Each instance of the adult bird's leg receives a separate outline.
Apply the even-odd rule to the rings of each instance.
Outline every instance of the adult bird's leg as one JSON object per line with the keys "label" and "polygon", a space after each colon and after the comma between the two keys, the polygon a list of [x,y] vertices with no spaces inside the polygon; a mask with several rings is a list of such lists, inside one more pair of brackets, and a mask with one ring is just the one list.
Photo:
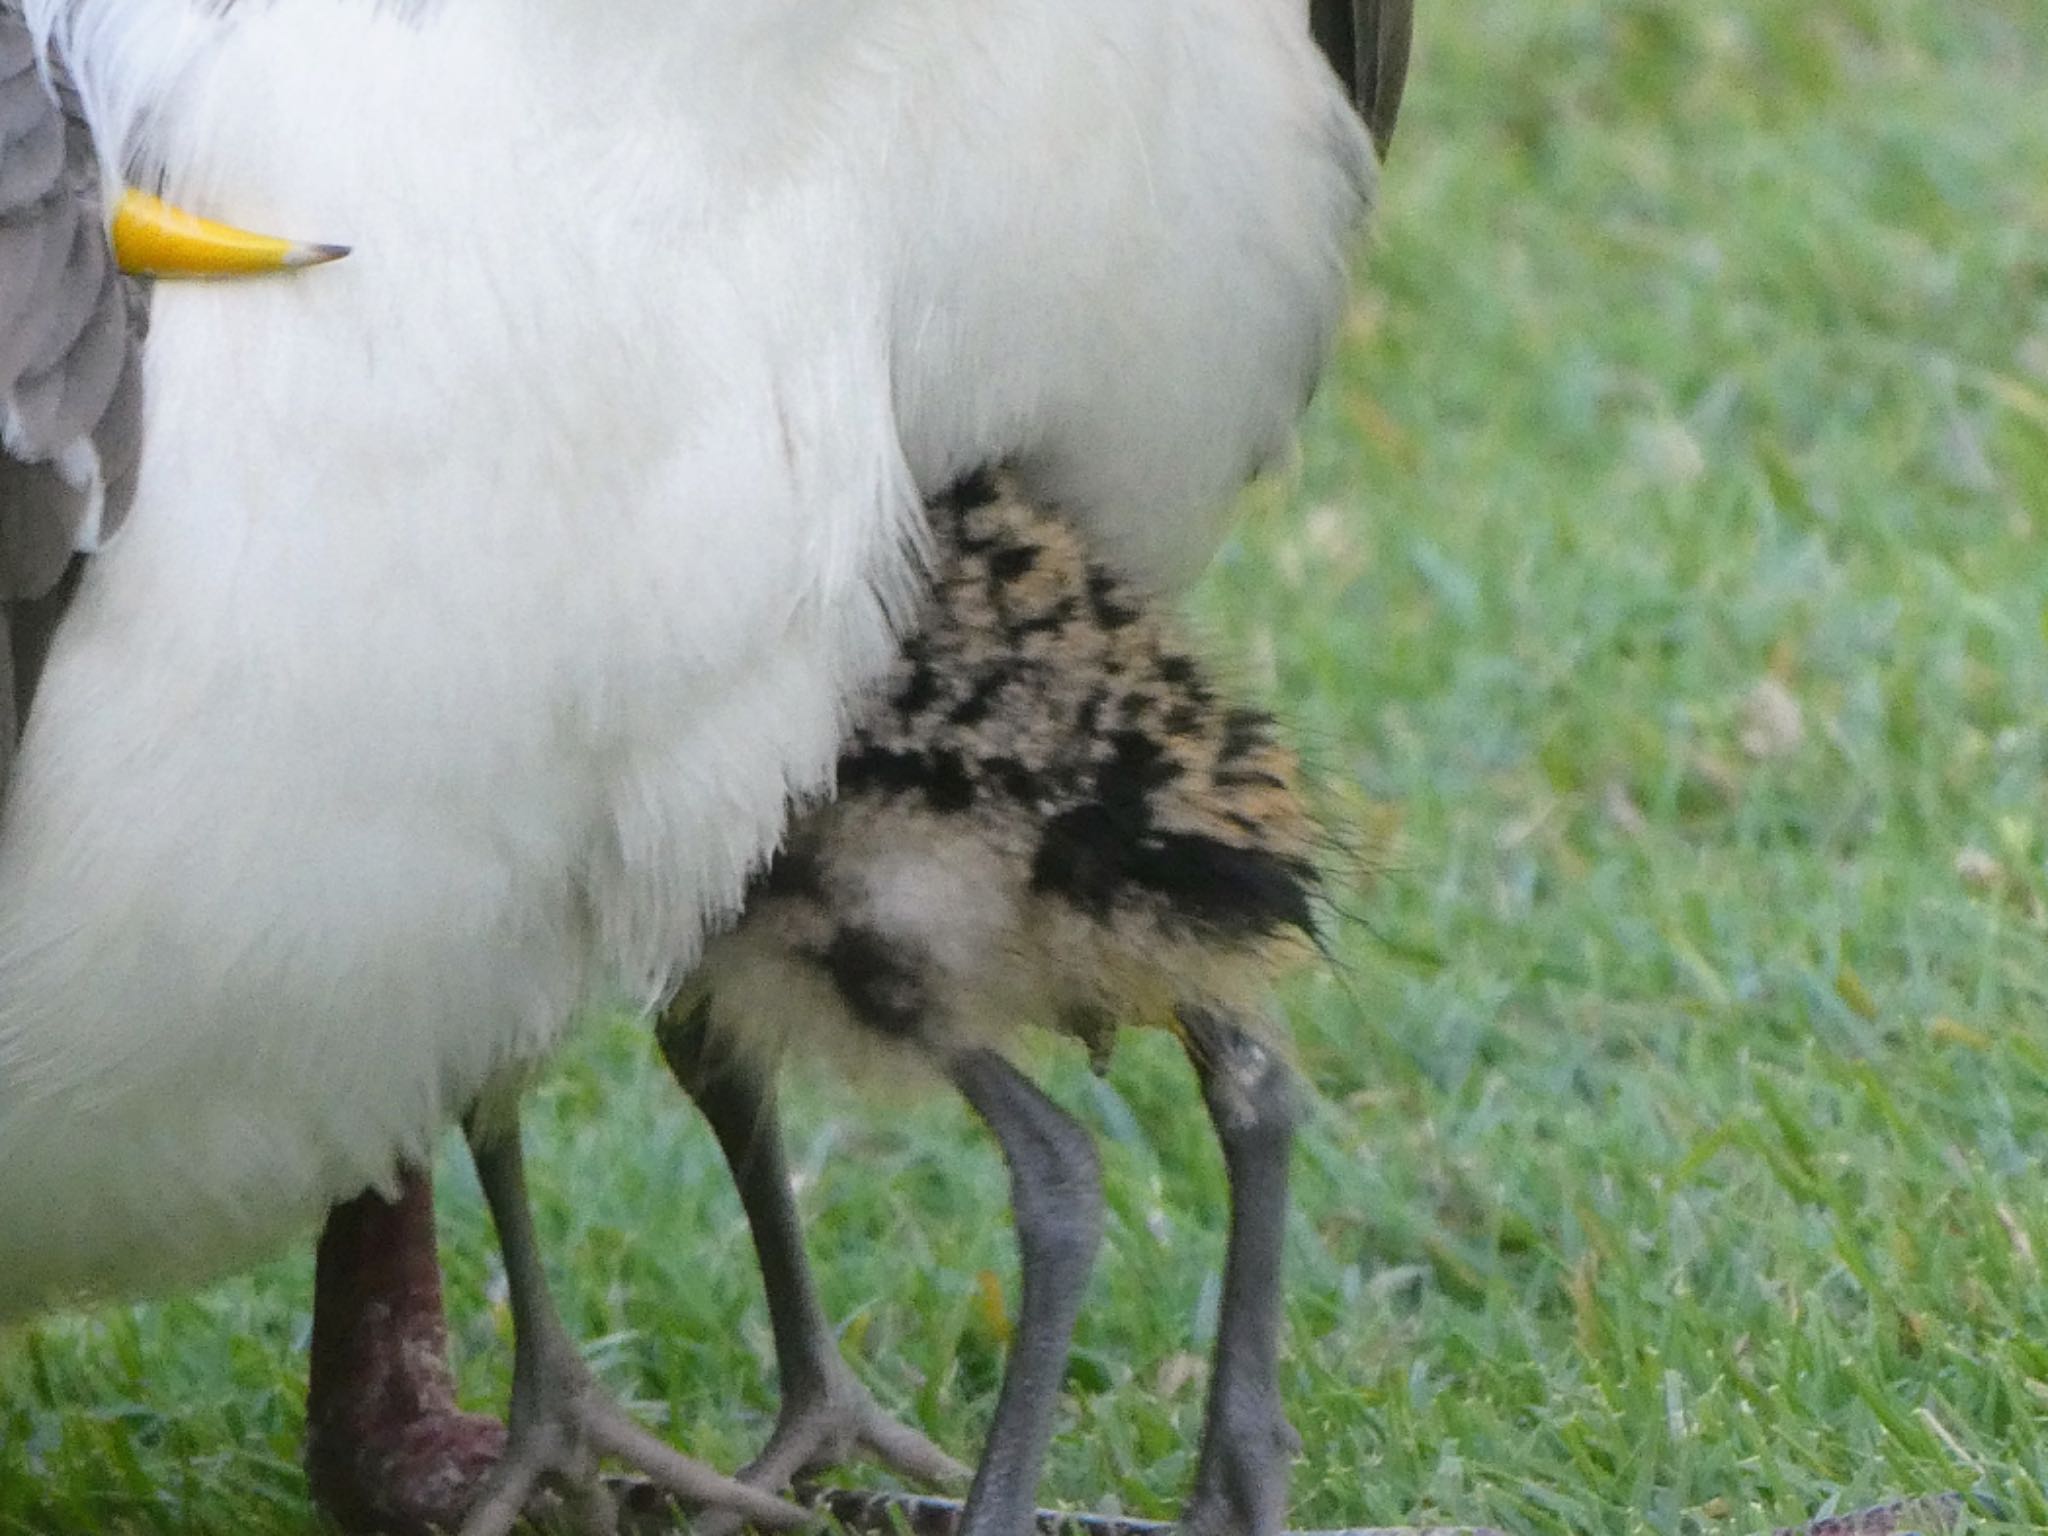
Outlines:
{"label": "adult bird's leg", "polygon": [[1009,1167],[1021,1268],[1022,1306],[994,1419],[963,1513],[959,1536],[1025,1536],[1034,1526],[1036,1496],[1081,1300],[1102,1232],[1103,1202],[1097,1160],[1085,1130],[999,1055],[978,1048],[957,1054],[948,1065],[951,1080],[996,1136]]}
{"label": "adult bird's leg", "polygon": [[1188,1008],[1180,1013],[1185,1046],[1196,1069],[1226,1163],[1233,1200],[1210,1391],[1193,1490],[1179,1525],[1192,1536],[1274,1536],[1284,1525],[1289,1464],[1300,1446],[1280,1403],[1277,1363],[1282,1307],[1281,1278],[1295,1109],[1293,1081],[1286,1065],[1253,1035],[1217,1012]]}
{"label": "adult bird's leg", "polygon": [[[971,1472],[922,1435],[885,1413],[843,1360],[815,1288],[787,1172],[773,1085],[748,1063],[720,1049],[708,1031],[708,1000],[692,1010],[669,1015],[657,1037],[671,1073],[705,1116],[730,1167],[750,1228],[761,1270],[777,1356],[781,1403],[776,1427],[763,1451],[738,1475],[742,1482],[767,1489],[780,1489],[799,1475],[841,1461],[860,1448],[905,1476],[924,1483],[965,1483]],[[699,1536],[709,1536],[721,1522],[698,1520]]]}
{"label": "adult bird's leg", "polygon": [[753,1524],[786,1529],[808,1522],[807,1512],[684,1457],[634,1423],[593,1378],[562,1324],[545,1277],[528,1203],[516,1115],[486,1129],[473,1120],[468,1131],[472,1156],[500,1238],[515,1334],[513,1394],[505,1456],[461,1528],[461,1536],[508,1536],[538,1488],[551,1484],[561,1491],[572,1526],[590,1536],[612,1536],[618,1522],[613,1502],[599,1477],[599,1456],[612,1456],[643,1473],[664,1490],[690,1503],[735,1510]]}
{"label": "adult bird's leg", "polygon": [[336,1208],[329,1216],[317,1252],[305,1463],[314,1497],[343,1530],[413,1536],[455,1529],[504,1449],[506,1431],[494,1419],[462,1413],[456,1406],[435,1237],[431,1176],[424,1171],[407,1170],[395,1203],[371,1192]]}

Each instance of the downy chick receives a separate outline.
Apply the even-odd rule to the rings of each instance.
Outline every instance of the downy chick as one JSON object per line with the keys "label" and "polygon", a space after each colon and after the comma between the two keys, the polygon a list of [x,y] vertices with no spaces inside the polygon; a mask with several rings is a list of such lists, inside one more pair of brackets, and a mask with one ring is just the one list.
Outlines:
{"label": "downy chick", "polygon": [[742,1478],[772,1487],[861,1443],[915,1476],[943,1476],[951,1463],[928,1442],[882,1415],[839,1357],[807,1271],[774,1121],[773,1065],[784,1052],[848,1040],[863,1059],[899,1051],[944,1073],[995,1133],[1009,1166],[1022,1268],[1022,1309],[1000,1399],[962,1523],[966,1536],[1015,1536],[1028,1528],[1080,1300],[1102,1228],[1098,1167],[1086,1132],[1005,1059],[1005,1046],[1030,1024],[1079,1036],[1100,1059],[1124,1024],[1173,1028],[1194,1064],[1229,1167],[1234,1203],[1209,1408],[1186,1530],[1261,1536],[1280,1528],[1293,1435],[1280,1408],[1276,1371],[1281,1255],[1294,1107],[1271,985],[1290,964],[1311,955],[1318,836],[1268,716],[1222,698],[1158,604],[1095,562],[1055,507],[1031,504],[1003,474],[977,474],[931,505],[935,581],[924,619],[840,758],[837,799],[802,816],[732,932],[716,939],[661,1029],[673,1072],[709,1116],[740,1186],[767,1281],[785,1401],[774,1438]]}

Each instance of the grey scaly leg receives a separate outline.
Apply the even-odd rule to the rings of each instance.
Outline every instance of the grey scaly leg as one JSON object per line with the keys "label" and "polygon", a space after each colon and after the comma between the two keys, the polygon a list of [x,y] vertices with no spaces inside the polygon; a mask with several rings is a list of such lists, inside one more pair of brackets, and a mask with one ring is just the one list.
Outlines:
{"label": "grey scaly leg", "polygon": [[468,1128],[471,1153],[497,1229],[504,1259],[515,1334],[514,1381],[505,1455],[462,1526],[461,1536],[509,1536],[536,1489],[545,1484],[562,1490],[571,1524],[583,1536],[611,1536],[617,1527],[617,1511],[599,1476],[599,1456],[615,1456],[681,1499],[740,1511],[750,1520],[776,1529],[808,1523],[806,1511],[727,1478],[671,1449],[631,1420],[593,1379],[561,1322],[543,1270],[526,1191],[520,1135],[516,1117],[501,1132]]}
{"label": "grey scaly leg", "polygon": [[1021,1311],[995,1416],[961,1521],[960,1536],[1026,1536],[1034,1525],[1037,1487],[1049,1444],[1075,1323],[1101,1233],[1103,1205],[1097,1161],[1086,1131],[1001,1057],[984,1049],[958,1054],[950,1063],[951,1080],[996,1136],[1009,1166],[1022,1281]]}
{"label": "grey scaly leg", "polygon": [[[801,1474],[838,1462],[860,1447],[907,1477],[926,1483],[964,1484],[972,1474],[923,1435],[885,1414],[843,1360],[816,1291],[786,1168],[773,1086],[738,1058],[719,1056],[702,1007],[664,1023],[657,1037],[670,1071],[705,1116],[730,1167],[750,1228],[763,1279],[776,1351],[781,1397],[777,1426],[764,1450],[738,1476],[751,1486],[779,1489]],[[699,1536],[712,1536],[724,1522],[698,1520]]]}
{"label": "grey scaly leg", "polygon": [[1295,1109],[1292,1077],[1284,1063],[1249,1033],[1223,1015],[1188,1008],[1180,1014],[1185,1037],[1225,1158],[1231,1189],[1232,1209],[1210,1391],[1194,1487],[1179,1524],[1191,1536],[1275,1536],[1285,1524],[1289,1465],[1300,1444],[1281,1407],[1276,1368],[1282,1307],[1281,1278]]}

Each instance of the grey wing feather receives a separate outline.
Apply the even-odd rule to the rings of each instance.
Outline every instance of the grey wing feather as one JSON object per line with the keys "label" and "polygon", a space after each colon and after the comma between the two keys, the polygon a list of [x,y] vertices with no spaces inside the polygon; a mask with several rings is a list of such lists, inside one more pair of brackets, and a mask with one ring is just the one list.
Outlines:
{"label": "grey wing feather", "polygon": [[0,0],[0,613],[7,643],[0,647],[0,784],[46,648],[72,582],[66,579],[97,495],[101,533],[112,531],[133,494],[140,449],[141,381],[139,361],[146,311],[141,289],[116,271],[107,239],[102,171],[74,92],[58,61],[43,70],[17,0]]}
{"label": "grey wing feather", "polygon": [[50,187],[62,171],[65,137],[61,120],[52,113],[39,76],[32,64],[0,82],[0,143],[8,144],[8,156],[0,165],[0,207],[13,207],[34,200]]}
{"label": "grey wing feather", "polygon": [[74,552],[80,494],[54,466],[0,457],[0,571],[6,574],[7,585],[3,601],[8,604],[37,597],[55,585]]}

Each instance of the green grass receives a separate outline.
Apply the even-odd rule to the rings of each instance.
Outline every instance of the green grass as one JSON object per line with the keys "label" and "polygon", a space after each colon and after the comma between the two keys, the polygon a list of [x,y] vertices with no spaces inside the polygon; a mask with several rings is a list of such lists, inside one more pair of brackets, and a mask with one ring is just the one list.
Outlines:
{"label": "green grass", "polygon": [[[1488,1519],[1529,1532],[1742,1533],[1895,1492],[1983,1484],[2029,1529],[2048,1522],[2048,1030],[2048,8],[2036,0],[1552,1],[1511,7],[1424,6],[1420,56],[1368,283],[1290,487],[1271,492],[1198,601],[1218,643],[1296,722],[1341,813],[1387,838],[1389,866],[1334,933],[1340,967],[1290,997],[1318,1107],[1298,1160],[1286,1396],[1308,1446],[1296,1476],[1298,1524]],[[44,1326],[0,1355],[0,1533],[296,1531],[310,1520],[296,1464],[310,1267],[304,1255],[198,1299]],[[532,1107],[539,1200],[570,1313],[608,1379],[699,1454],[741,1460],[771,1413],[767,1333],[738,1213],[708,1141],[624,1029],[588,1036]],[[1171,1361],[1208,1344],[1224,1202],[1220,1164],[1170,1041],[1138,1040],[1103,1085],[1060,1056],[1047,1079],[1104,1137],[1112,1216],[1045,1493],[1167,1514],[1190,1469],[1203,1382]],[[867,1380],[965,1455],[990,1411],[1001,1347],[976,1297],[980,1270],[1013,1278],[1000,1167],[961,1109],[941,1099],[881,1107],[813,1085],[792,1098],[795,1151],[827,1299]],[[484,1218],[466,1172],[445,1174],[447,1252],[467,1395],[500,1402],[508,1353]]]}

